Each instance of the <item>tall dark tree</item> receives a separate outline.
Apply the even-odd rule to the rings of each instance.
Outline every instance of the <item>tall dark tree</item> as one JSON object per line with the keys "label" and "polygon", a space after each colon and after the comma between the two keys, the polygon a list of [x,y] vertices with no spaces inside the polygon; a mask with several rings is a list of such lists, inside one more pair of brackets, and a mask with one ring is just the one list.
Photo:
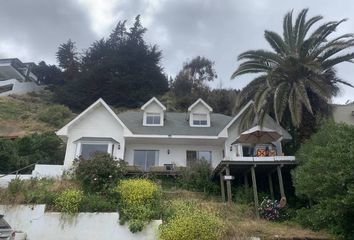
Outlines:
{"label": "tall dark tree", "polygon": [[[68,84],[57,96],[66,104],[73,108],[80,110],[84,108],[98,98],[103,97],[108,103],[118,107],[138,107],[153,96],[163,95],[168,89],[168,82],[166,77],[160,64],[162,54],[156,45],[150,45],[145,42],[144,37],[146,30],[140,23],[140,17],[137,16],[132,27],[127,29],[125,21],[119,22],[108,38],[94,42],[89,49],[84,52],[80,67],[80,73],[78,79]],[[71,97],[62,97],[69,95]]]}
{"label": "tall dark tree", "polygon": [[39,81],[43,84],[50,85],[60,85],[64,83],[64,77],[62,72],[57,66],[53,65],[47,65],[44,61],[40,61],[38,65],[34,66],[32,70],[34,74],[38,77]]}
{"label": "tall dark tree", "polygon": [[[299,129],[310,120],[312,129],[316,128],[316,117],[329,107],[328,101],[339,92],[339,84],[352,85],[338,78],[334,68],[338,64],[344,62],[351,62],[354,57],[354,52],[343,52],[354,46],[354,34],[346,34],[336,37],[330,38],[344,20],[327,22],[314,29],[314,24],[319,22],[324,17],[316,16],[306,20],[308,9],[304,9],[299,13],[294,24],[291,11],[284,17],[283,26],[283,36],[271,31],[265,31],[265,38],[274,51],[260,50],[247,51],[239,55],[239,60],[243,61],[234,73],[232,78],[251,73],[257,73],[261,74],[244,88],[240,96],[239,103],[243,104],[250,99],[254,100],[254,107],[244,116],[248,116],[248,122],[252,122],[256,114],[260,123],[265,113],[271,113],[278,122],[288,122],[293,127]],[[290,122],[286,118],[290,115]]]}
{"label": "tall dark tree", "polygon": [[63,69],[66,76],[66,79],[71,80],[76,76],[79,70],[79,61],[78,54],[75,43],[70,38],[67,42],[60,45],[56,54],[57,60],[59,64],[59,66]]}

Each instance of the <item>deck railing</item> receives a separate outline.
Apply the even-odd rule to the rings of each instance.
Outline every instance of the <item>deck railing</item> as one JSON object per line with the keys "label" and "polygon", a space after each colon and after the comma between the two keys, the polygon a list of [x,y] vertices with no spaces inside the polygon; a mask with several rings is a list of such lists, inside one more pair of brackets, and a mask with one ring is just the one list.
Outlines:
{"label": "deck railing", "polygon": [[295,161],[295,156],[270,156],[266,157],[237,157],[233,159],[225,159],[225,160],[245,162],[269,162],[286,161]]}

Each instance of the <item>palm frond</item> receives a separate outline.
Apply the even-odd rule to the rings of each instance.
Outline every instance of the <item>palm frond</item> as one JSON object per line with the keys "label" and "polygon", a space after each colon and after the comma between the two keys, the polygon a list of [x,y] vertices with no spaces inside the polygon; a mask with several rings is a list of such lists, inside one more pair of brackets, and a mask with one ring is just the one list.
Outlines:
{"label": "palm frond", "polygon": [[296,95],[297,93],[297,98],[302,102],[308,111],[312,114],[313,114],[313,112],[310,101],[306,88],[305,84],[303,80],[298,80],[298,81],[294,83],[295,93]]}
{"label": "palm frond", "polygon": [[274,103],[273,109],[274,107],[274,112],[276,120],[278,123],[282,120],[285,109],[288,103],[288,98],[289,94],[290,86],[287,82],[282,82],[284,83],[279,84],[277,88],[275,89],[274,96],[273,105]]}
{"label": "palm frond", "polygon": [[271,70],[271,68],[267,62],[253,61],[250,60],[240,64],[237,70],[233,73],[231,77],[232,79],[238,76],[248,73],[253,73],[266,72],[270,70]]}
{"label": "palm frond", "polygon": [[299,127],[302,117],[302,105],[297,97],[297,95],[294,88],[292,88],[290,92],[288,102],[291,115],[292,122],[294,126]]}
{"label": "palm frond", "polygon": [[330,68],[340,63],[345,62],[352,62],[352,61],[354,58],[354,53],[350,53],[341,56],[337,56],[337,57],[325,60],[322,64],[323,68]]}
{"label": "palm frond", "polygon": [[263,50],[251,50],[243,53],[238,56],[238,60],[251,59],[249,60],[262,61],[271,62],[276,64],[280,64],[282,60],[282,58],[278,55],[275,53],[269,51]]}
{"label": "palm frond", "polygon": [[296,20],[296,21],[295,25],[294,30],[296,45],[296,49],[298,50],[302,43],[304,38],[304,34],[306,17],[308,10],[309,9],[303,9],[299,14]]}
{"label": "palm frond", "polygon": [[289,52],[288,48],[285,43],[281,37],[281,36],[274,32],[270,31],[265,31],[264,36],[267,41],[274,50],[277,53],[282,56],[284,56]]}
{"label": "palm frond", "polygon": [[289,47],[290,50],[294,50],[293,49],[294,36],[293,31],[292,16],[293,10],[289,12],[288,12],[284,18],[283,23],[283,37],[285,42]]}

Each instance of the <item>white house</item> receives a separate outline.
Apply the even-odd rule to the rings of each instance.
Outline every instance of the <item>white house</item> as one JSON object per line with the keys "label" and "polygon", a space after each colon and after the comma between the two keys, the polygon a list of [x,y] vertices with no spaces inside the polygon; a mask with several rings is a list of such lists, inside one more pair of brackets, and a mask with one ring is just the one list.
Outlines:
{"label": "white house", "polygon": [[15,58],[8,59],[0,59],[0,96],[6,96],[12,94],[23,94],[29,92],[36,91],[42,89],[39,84],[38,79],[31,71],[31,67],[33,67],[34,63],[22,63],[19,59]]}
{"label": "white house", "polygon": [[[175,166],[187,166],[197,159],[206,159],[215,168],[225,161],[256,161],[252,154],[254,146],[243,144],[234,144],[235,140],[240,134],[238,127],[241,114],[249,107],[251,103],[247,104],[236,116],[232,117],[217,113],[213,113],[213,109],[200,98],[191,105],[186,112],[168,112],[163,104],[154,97],[142,106],[140,111],[128,111],[117,114],[101,99],[98,100],[61,129],[56,132],[67,144],[64,166],[69,167],[73,164],[73,160],[80,156],[88,160],[93,152],[107,152],[116,158],[125,160],[128,164],[138,166],[142,171],[147,171],[156,166],[168,167]],[[292,139],[289,133],[268,116],[264,125],[279,132],[283,136],[279,141],[268,145],[274,149],[274,154],[270,157],[262,159],[267,161],[288,160],[295,160],[282,156],[281,141]]]}

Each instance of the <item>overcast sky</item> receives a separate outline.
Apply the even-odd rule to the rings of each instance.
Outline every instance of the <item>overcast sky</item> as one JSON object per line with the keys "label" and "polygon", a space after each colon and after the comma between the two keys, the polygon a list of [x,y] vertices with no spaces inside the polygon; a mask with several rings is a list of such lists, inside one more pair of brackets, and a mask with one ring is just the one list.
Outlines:
{"label": "overcast sky", "polygon": [[[149,43],[158,45],[163,52],[162,64],[167,74],[173,76],[181,69],[182,63],[198,55],[202,55],[215,61],[216,70],[219,77],[213,86],[241,88],[251,80],[252,76],[243,77],[235,80],[230,80],[230,76],[237,66],[237,55],[246,50],[264,48],[268,48],[263,36],[265,29],[281,32],[282,19],[286,12],[292,9],[297,13],[304,8],[310,8],[309,15],[323,15],[327,21],[348,18],[350,19],[339,27],[338,34],[354,33],[354,0],[299,0],[295,1],[275,0],[105,0],[2,0],[0,10],[0,57],[17,57],[24,61],[38,61],[43,60],[52,64],[56,63],[55,55],[58,45],[70,38],[76,42],[79,50],[87,48],[93,41],[108,35],[118,21],[126,19],[131,23],[136,15],[141,15],[143,25],[149,29],[145,36]],[[337,68],[340,77],[354,84],[354,64],[345,63]],[[342,104],[348,100],[354,100],[354,89],[343,87],[342,92],[334,101]]]}

